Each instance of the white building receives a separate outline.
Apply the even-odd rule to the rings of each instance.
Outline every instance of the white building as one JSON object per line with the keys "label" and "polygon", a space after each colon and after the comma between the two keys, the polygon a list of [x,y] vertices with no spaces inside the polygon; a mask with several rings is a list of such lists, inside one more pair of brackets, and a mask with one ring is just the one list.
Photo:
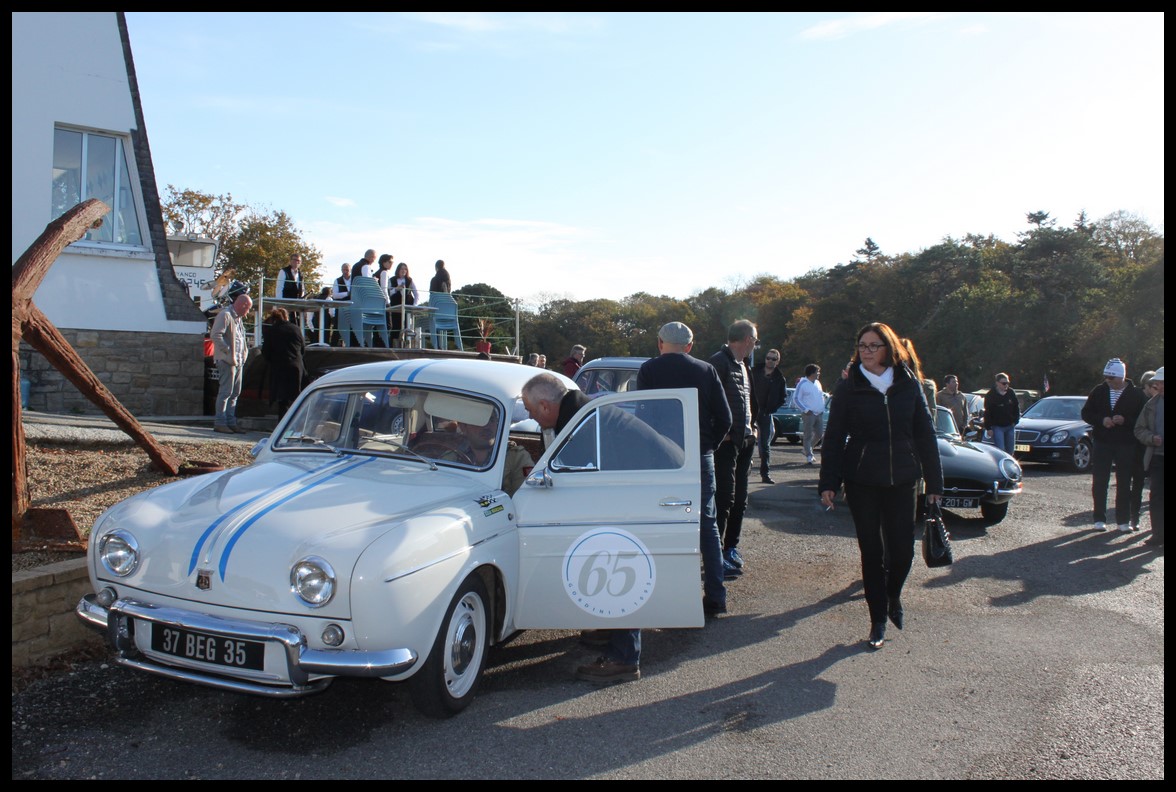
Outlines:
{"label": "white building", "polygon": [[[54,219],[81,201],[95,196],[113,207],[100,228],[68,247],[52,266],[33,299],[113,393],[136,415],[201,414],[204,370],[202,344],[206,321],[172,271],[125,19],[118,12],[18,12],[12,14],[12,254],[14,263]],[[30,409],[58,412],[98,410],[31,348],[21,344],[21,373],[31,381]]]}

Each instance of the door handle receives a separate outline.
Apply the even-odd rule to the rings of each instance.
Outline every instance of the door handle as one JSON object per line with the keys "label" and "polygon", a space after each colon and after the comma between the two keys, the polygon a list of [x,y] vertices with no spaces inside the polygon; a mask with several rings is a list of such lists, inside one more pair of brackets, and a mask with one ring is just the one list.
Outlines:
{"label": "door handle", "polygon": [[659,505],[665,507],[688,507],[692,505],[692,501],[688,499],[665,499],[659,502]]}

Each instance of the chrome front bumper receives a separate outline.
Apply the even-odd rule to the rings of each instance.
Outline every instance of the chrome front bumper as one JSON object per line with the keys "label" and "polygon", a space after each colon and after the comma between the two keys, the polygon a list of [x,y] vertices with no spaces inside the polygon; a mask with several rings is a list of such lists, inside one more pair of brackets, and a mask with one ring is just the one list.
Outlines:
{"label": "chrome front bumper", "polygon": [[[116,600],[107,608],[98,603],[96,594],[87,594],[78,603],[75,614],[87,626],[105,633],[119,664],[165,677],[227,690],[280,698],[298,697],[321,691],[337,676],[362,677],[386,677],[404,673],[417,662],[417,653],[405,648],[373,652],[351,650],[311,649],[301,631],[289,624],[233,620],[170,607],[162,607],[127,599]],[[234,670],[207,664],[208,671],[201,667],[182,667],[150,658],[138,649],[134,636],[134,621],[244,640],[257,641],[281,647],[286,667],[269,676],[272,682],[254,680],[233,675]]]}

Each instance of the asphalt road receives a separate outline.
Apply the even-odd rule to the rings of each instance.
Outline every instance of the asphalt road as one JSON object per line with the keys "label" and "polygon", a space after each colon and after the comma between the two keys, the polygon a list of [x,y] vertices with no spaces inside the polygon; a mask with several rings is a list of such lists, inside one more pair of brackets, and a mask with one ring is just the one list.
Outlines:
{"label": "asphalt road", "polygon": [[816,470],[802,465],[798,448],[776,446],[775,485],[754,484],[743,544],[748,574],[730,585],[731,613],[699,630],[645,631],[641,681],[600,689],[572,680],[573,667],[593,657],[569,631],[530,632],[494,652],[481,692],[469,709],[449,721],[432,721],[415,712],[403,687],[378,681],[339,681],[322,694],[294,701],[272,701],[182,684],[96,662],[35,683],[12,697],[12,779],[245,779],[443,778],[660,779],[996,779],[1164,779],[1164,558],[1143,545],[1144,534],[1093,533],[1088,477],[1032,466],[1006,521],[985,531],[978,518],[947,516],[958,560],[949,570],[929,570],[917,559],[904,598],[908,623],[878,653],[864,649],[868,623],[848,509],[825,513],[815,503]]}

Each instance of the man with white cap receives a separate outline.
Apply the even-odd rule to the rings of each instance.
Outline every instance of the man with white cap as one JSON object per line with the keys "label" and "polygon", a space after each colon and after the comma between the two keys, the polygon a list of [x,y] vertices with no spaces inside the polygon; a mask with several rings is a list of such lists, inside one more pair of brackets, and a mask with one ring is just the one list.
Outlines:
{"label": "man with white cap", "polygon": [[1160,366],[1155,372],[1150,384],[1153,395],[1144,407],[1135,425],[1135,438],[1146,446],[1144,464],[1150,476],[1151,486],[1149,500],[1151,535],[1146,543],[1153,546],[1163,546],[1164,540],[1164,367]]}
{"label": "man with white cap", "polygon": [[1134,429],[1145,403],[1143,394],[1126,375],[1126,365],[1118,358],[1111,358],[1104,367],[1104,381],[1091,391],[1081,412],[1082,419],[1092,426],[1093,451],[1092,464],[1092,489],[1095,530],[1107,531],[1107,504],[1111,469],[1114,465],[1116,480],[1115,514],[1120,532],[1131,532],[1132,474],[1136,454],[1137,442]]}
{"label": "man with white cap", "polygon": [[659,355],[642,364],[637,376],[637,389],[695,388],[698,393],[699,409],[701,470],[700,527],[700,544],[704,573],[704,613],[714,616],[726,612],[726,594],[721,541],[716,518],[714,450],[730,430],[732,419],[726,395],[716,370],[710,363],[696,359],[689,354],[693,345],[693,332],[686,324],[674,321],[660,327],[657,343]]}

